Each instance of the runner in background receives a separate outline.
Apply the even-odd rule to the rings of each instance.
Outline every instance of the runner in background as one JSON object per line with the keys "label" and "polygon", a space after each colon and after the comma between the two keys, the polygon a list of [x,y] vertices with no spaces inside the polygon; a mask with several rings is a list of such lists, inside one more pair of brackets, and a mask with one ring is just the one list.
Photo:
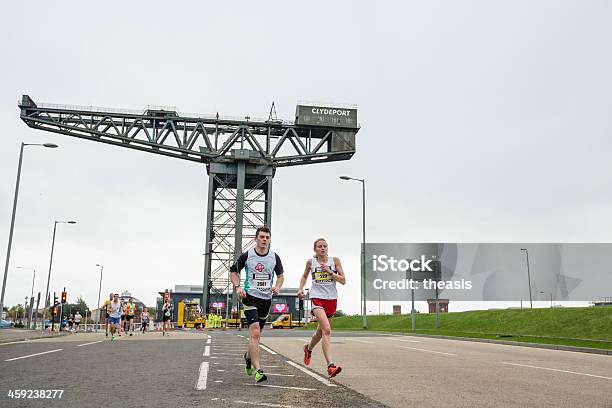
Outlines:
{"label": "runner in background", "polygon": [[169,331],[172,325],[173,309],[173,305],[168,298],[167,300],[166,298],[164,305],[162,306],[163,336],[167,335],[166,334],[166,331]]}
{"label": "runner in background", "polygon": [[111,302],[110,307],[110,323],[111,341],[115,340],[115,332],[118,331],[121,325],[121,316],[122,306],[118,294],[115,294],[113,298],[113,302]]}
{"label": "runner in background", "polygon": [[135,305],[132,298],[129,298],[129,300],[125,307],[125,319],[127,328],[126,333],[129,332],[129,336],[133,336],[134,329],[133,325],[135,312]]}
{"label": "runner in background", "polygon": [[108,337],[109,329],[110,309],[110,303],[113,301],[114,293],[109,293],[109,298],[104,301],[103,308],[105,312],[106,319],[105,328],[106,337]]}
{"label": "runner in background", "polygon": [[150,318],[148,310],[145,306],[142,311],[141,314],[141,332],[144,333],[148,330],[148,326],[150,321]]}
{"label": "runner in background", "polygon": [[80,323],[82,316],[78,310],[77,311],[74,317],[73,322],[74,322],[75,334],[78,333],[79,333]]}

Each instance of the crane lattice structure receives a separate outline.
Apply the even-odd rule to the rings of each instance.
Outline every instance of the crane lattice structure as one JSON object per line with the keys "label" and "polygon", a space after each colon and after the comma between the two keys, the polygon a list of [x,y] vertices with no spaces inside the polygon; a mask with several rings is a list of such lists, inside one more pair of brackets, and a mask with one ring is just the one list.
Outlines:
{"label": "crane lattice structure", "polygon": [[271,226],[272,202],[272,182],[277,168],[351,159],[355,152],[355,136],[359,129],[356,106],[335,106],[315,104],[297,104],[295,121],[278,120],[270,114],[267,120],[225,117],[217,115],[180,114],[175,108],[150,106],[140,111],[36,103],[26,94],[18,104],[21,110],[20,118],[32,128],[206,164],[208,176],[208,195],[206,239],[202,305],[208,310],[211,289],[221,290],[228,285],[229,268],[235,257],[252,246],[255,230],[262,225]]}

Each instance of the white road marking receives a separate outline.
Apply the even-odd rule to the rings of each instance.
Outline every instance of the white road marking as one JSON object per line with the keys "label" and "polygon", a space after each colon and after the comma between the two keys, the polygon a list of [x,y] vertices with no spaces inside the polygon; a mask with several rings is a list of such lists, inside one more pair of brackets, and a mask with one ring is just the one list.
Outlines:
{"label": "white road marking", "polygon": [[297,390],[310,391],[314,391],[317,390],[312,388],[298,387],[284,386],[276,385],[264,384],[260,384],[244,383],[244,385],[260,387],[268,387],[275,388],[290,389]]}
{"label": "white road marking", "polygon": [[415,343],[421,343],[421,341],[415,340],[404,339],[396,338],[389,338],[389,340],[404,342]]}
{"label": "white road marking", "polygon": [[200,366],[199,374],[197,383],[196,384],[196,390],[205,390],[207,386],[207,376],[208,372],[209,364],[208,362],[202,362]]}
{"label": "white road marking", "polygon": [[597,375],[585,373],[576,372],[567,370],[556,369],[544,367],[528,365],[508,362],[501,362],[501,364],[502,364],[525,367],[545,370],[552,371],[567,373],[578,375],[581,375],[591,377],[600,378],[610,380],[612,380],[612,377],[608,377]]}
{"label": "white road marking", "polygon": [[210,346],[206,346],[203,354],[204,357],[210,356]]}
{"label": "white road marking", "polygon": [[277,353],[269,348],[265,346],[260,344],[260,348],[264,349],[266,351],[271,354],[276,355],[277,355]]}
{"label": "white road marking", "polygon": [[236,403],[245,404],[249,405],[262,406],[268,407],[285,408],[292,408],[292,406],[291,405],[287,405],[268,403],[262,403],[252,402],[237,400],[233,402]]}
{"label": "white road marking", "polygon": [[211,344],[211,338],[208,338],[206,342],[206,344]]}
{"label": "white road marking", "polygon": [[399,346],[399,348],[414,350],[428,352],[433,353],[446,355],[457,356],[457,354],[443,352],[430,350],[412,347],[403,346]]}
{"label": "white road marking", "polygon": [[245,338],[245,336],[239,334],[236,336],[243,338]]}
{"label": "white road marking", "polygon": [[5,362],[7,362],[22,359],[40,355],[51,353],[63,350],[64,349],[57,349],[53,350],[44,352],[37,353],[24,356],[13,358],[5,360]]}
{"label": "white road marking", "polygon": [[326,379],[319,375],[291,361],[285,361],[289,364],[303,372],[319,381],[327,386],[332,387],[336,387],[337,385],[332,383]]}
{"label": "white road marking", "polygon": [[242,354],[240,353],[217,353],[217,352],[214,354],[219,355],[223,355],[238,356],[242,356]]}
{"label": "white road marking", "polygon": [[4,345],[15,344],[28,342],[29,340],[25,339],[27,340],[13,341],[15,342],[0,343],[0,346]]}
{"label": "white road marking", "polygon": [[344,338],[344,340],[348,340],[362,343],[369,344],[374,344],[374,342],[370,341],[362,340],[351,338]]}
{"label": "white road marking", "polygon": [[215,383],[223,383],[223,380],[215,380]]}
{"label": "white road marking", "polygon": [[216,371],[221,372],[225,372],[225,370],[223,369],[219,369]]}
{"label": "white road marking", "polygon": [[283,374],[269,373],[265,373],[266,376],[278,376],[289,377],[293,377],[296,375],[290,374]]}
{"label": "white road marking", "polygon": [[94,344],[99,343],[104,341],[102,340],[98,341],[82,344],[76,346],[78,347]]}

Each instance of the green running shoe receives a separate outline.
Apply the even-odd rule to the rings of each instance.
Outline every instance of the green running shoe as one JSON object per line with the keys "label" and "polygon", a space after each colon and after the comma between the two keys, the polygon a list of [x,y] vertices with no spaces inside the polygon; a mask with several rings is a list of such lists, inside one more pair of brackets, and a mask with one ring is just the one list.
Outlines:
{"label": "green running shoe", "polygon": [[244,355],[245,365],[246,363],[245,371],[248,376],[252,375],[253,369],[252,364],[251,366],[251,361],[248,357],[247,359],[247,355],[246,351]]}
{"label": "green running shoe", "polygon": [[267,377],[263,372],[260,368],[260,370],[257,370],[255,374],[256,383],[260,383],[266,381],[267,379]]}

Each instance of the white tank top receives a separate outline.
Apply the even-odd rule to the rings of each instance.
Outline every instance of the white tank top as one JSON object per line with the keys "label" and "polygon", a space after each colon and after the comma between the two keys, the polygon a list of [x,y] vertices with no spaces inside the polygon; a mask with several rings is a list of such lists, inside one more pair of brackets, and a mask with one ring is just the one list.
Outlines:
{"label": "white tank top", "polygon": [[[319,262],[314,256],[311,261],[311,274],[312,282],[309,298],[330,299],[337,299],[338,296],[336,286],[336,282],[328,273],[323,271]],[[333,256],[328,256],[327,266],[336,274],[336,269]]]}

